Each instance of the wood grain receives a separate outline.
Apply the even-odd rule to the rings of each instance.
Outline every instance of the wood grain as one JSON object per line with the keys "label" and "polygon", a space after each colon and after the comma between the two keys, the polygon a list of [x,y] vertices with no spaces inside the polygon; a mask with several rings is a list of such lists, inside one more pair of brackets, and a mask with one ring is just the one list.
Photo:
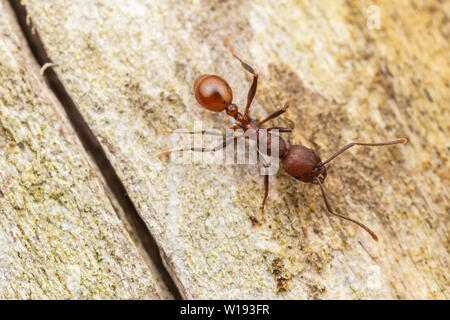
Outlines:
{"label": "wood grain", "polygon": [[0,299],[160,299],[162,295],[148,265],[131,239],[126,226],[118,217],[120,207],[114,207],[108,196],[108,192],[97,170],[91,163],[71,127],[62,108],[39,74],[39,68],[29,51],[7,2],[2,0],[0,4]]}
{"label": "wood grain", "polygon": [[[35,0],[25,2],[34,28],[38,33],[60,79],[104,148],[135,205],[163,252],[168,266],[185,298],[367,299],[448,298],[449,290],[449,192],[449,126],[450,74],[449,25],[450,5],[448,1],[268,1],[264,0],[244,1],[103,1]],[[168,137],[160,134],[162,130],[180,128],[193,130],[197,121],[203,121],[203,128],[227,128],[233,123],[225,115],[207,112],[196,103],[192,90],[194,79],[201,74],[218,74],[229,81],[238,104],[242,107],[251,78],[229,53],[224,44],[224,36],[229,38],[236,52],[260,73],[260,83],[252,112],[258,119],[279,108],[284,100],[295,97],[286,117],[297,124],[290,142],[314,148],[324,158],[350,141],[380,141],[406,137],[411,141],[405,146],[375,149],[356,148],[332,162],[326,186],[336,210],[364,222],[378,234],[380,242],[376,243],[363,231],[349,223],[327,215],[318,187],[300,184],[282,172],[272,179],[265,223],[260,227],[252,227],[252,219],[258,219],[263,192],[262,181],[255,166],[205,164],[199,161],[193,164],[179,164],[166,158],[158,159],[155,154],[169,148]],[[376,5],[381,15],[379,28],[369,28],[370,5]]]}

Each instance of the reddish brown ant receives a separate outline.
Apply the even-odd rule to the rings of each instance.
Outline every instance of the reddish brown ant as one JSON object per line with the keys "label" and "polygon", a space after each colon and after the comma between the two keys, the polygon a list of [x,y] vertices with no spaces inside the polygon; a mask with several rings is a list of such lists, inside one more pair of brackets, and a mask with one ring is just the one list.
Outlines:
{"label": "reddish brown ant", "polygon": [[[325,165],[350,148],[356,145],[367,146],[384,146],[407,143],[407,139],[398,139],[393,141],[377,143],[367,143],[353,142],[346,145],[325,161],[321,161],[314,151],[304,146],[296,145],[287,146],[285,142],[280,136],[269,133],[273,130],[280,132],[292,132],[294,127],[291,121],[291,126],[287,128],[277,127],[263,128],[262,125],[286,112],[289,104],[285,104],[283,108],[273,113],[263,120],[259,121],[251,117],[249,113],[251,104],[257,89],[258,75],[253,68],[243,61],[232,52],[233,56],[238,59],[244,68],[253,75],[253,80],[247,96],[247,102],[244,114],[239,113],[237,105],[233,103],[233,95],[232,90],[226,81],[217,75],[202,75],[195,80],[194,89],[196,99],[201,106],[211,111],[220,112],[225,110],[228,115],[234,118],[237,122],[233,129],[243,129],[245,136],[251,136],[256,137],[258,151],[261,144],[267,144],[267,155],[271,154],[271,148],[278,147],[278,154],[285,171],[299,181],[319,185],[326,207],[331,214],[354,223],[358,225],[368,232],[374,240],[378,241],[376,234],[362,223],[334,212],[327,198],[323,183],[327,175]],[[159,157],[175,152],[182,151],[214,152],[222,149],[242,136],[227,139],[221,144],[213,148],[188,148],[169,151],[158,154]],[[269,191],[269,175],[264,175],[265,193],[261,207],[262,221],[264,221],[264,207]],[[214,134],[207,131],[185,132],[191,134]],[[165,133],[173,133],[166,130]]]}

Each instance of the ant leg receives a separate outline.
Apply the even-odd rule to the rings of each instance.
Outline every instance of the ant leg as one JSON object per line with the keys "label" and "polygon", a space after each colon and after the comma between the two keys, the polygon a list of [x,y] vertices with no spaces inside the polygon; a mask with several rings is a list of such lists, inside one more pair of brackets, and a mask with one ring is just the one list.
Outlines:
{"label": "ant leg", "polygon": [[159,133],[164,134],[196,134],[209,135],[220,136],[224,136],[224,134],[219,132],[206,130],[198,131],[170,131],[164,130]]}
{"label": "ant leg", "polygon": [[373,231],[363,224],[357,221],[345,216],[335,213],[332,208],[327,198],[324,187],[320,180],[316,178],[316,182],[318,183],[325,202],[326,206],[328,210],[331,214],[343,219],[347,220],[356,224],[368,232],[375,241],[379,241],[377,236]]}
{"label": "ant leg", "polygon": [[288,121],[290,125],[288,128],[278,127],[271,127],[266,130],[269,132],[273,130],[278,130],[280,132],[292,132],[295,127],[295,125],[291,120],[287,119],[285,120]]}
{"label": "ant leg", "polygon": [[264,175],[264,182],[265,192],[263,200],[261,207],[261,222],[263,222],[265,221],[264,210],[265,203],[268,196],[269,188],[269,175]]}
{"label": "ant leg", "polygon": [[377,143],[365,143],[353,142],[348,144],[342,148],[324,162],[323,162],[319,164],[324,165],[328,163],[341,154],[350,148],[356,145],[365,146],[383,146],[399,144],[403,144],[407,142],[408,140],[404,138],[400,139],[398,139],[393,141]]}
{"label": "ant leg", "polygon": [[245,129],[245,128],[242,124],[238,123],[237,123],[232,127],[229,129],[233,129],[231,130],[236,131],[238,129]]}
{"label": "ant leg", "polygon": [[215,152],[224,148],[229,144],[244,136],[237,136],[239,137],[234,137],[227,140],[221,144],[213,148],[194,148],[196,147],[172,150],[163,152],[158,154],[157,156],[160,157],[167,155],[174,152],[192,151],[199,152]]}
{"label": "ant leg", "polygon": [[[264,185],[265,191],[263,201],[261,207],[261,221],[262,223],[265,221],[265,217],[264,210],[266,201],[268,197],[269,189],[269,175],[264,175]],[[258,152],[259,155],[264,167],[268,169],[269,165],[261,152]]]}
{"label": "ant leg", "polygon": [[270,127],[272,128],[268,128],[267,131],[269,132],[273,130],[278,130],[278,132],[283,133],[289,133],[293,131],[293,129],[291,128],[275,127]]}
{"label": "ant leg", "polygon": [[257,88],[258,76],[258,75],[254,69],[235,54],[232,48],[228,38],[225,38],[225,43],[228,48],[234,57],[239,60],[242,66],[249,72],[253,75],[253,79],[252,84],[248,92],[247,99],[247,104],[246,106],[244,116],[248,116],[250,108],[250,106],[256,93]]}
{"label": "ant leg", "polygon": [[256,93],[258,80],[258,75],[251,66],[250,66],[244,62],[237,56],[233,53],[233,56],[239,60],[244,68],[248,71],[253,75],[253,80],[247,96],[247,102],[244,114],[246,116],[248,116],[250,109],[250,107]]}
{"label": "ant leg", "polygon": [[247,70],[253,74],[253,79],[252,84],[248,92],[247,99],[247,103],[244,115],[247,116],[249,115],[250,107],[256,93],[257,87],[258,78],[258,74],[248,65],[244,63],[241,60],[241,63]]}
{"label": "ant leg", "polygon": [[271,120],[277,117],[286,112],[289,106],[289,103],[286,103],[282,109],[276,111],[263,120],[262,120],[258,122],[258,126],[260,126],[266,122]]}

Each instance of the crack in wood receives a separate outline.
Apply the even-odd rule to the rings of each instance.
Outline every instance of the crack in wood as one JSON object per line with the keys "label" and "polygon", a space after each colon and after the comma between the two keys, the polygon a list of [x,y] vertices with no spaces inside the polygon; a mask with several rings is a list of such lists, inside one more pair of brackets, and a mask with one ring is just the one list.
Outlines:
{"label": "crack in wood", "polygon": [[50,88],[63,106],[74,129],[83,146],[88,153],[101,173],[106,184],[113,196],[112,202],[118,203],[126,216],[120,216],[121,219],[125,219],[126,224],[131,230],[130,235],[140,252],[145,256],[144,258],[151,269],[156,269],[155,279],[158,283],[162,291],[164,298],[172,299],[170,298],[181,299],[182,295],[171,277],[161,256],[160,249],[155,240],[147,228],[143,220],[138,213],[125,188],[108,158],[103,148],[55,72],[51,67],[52,63],[49,58],[42,42],[39,36],[27,19],[27,13],[26,8],[22,5],[20,0],[10,0],[10,3],[23,33],[34,57],[40,66],[46,69],[42,73]]}

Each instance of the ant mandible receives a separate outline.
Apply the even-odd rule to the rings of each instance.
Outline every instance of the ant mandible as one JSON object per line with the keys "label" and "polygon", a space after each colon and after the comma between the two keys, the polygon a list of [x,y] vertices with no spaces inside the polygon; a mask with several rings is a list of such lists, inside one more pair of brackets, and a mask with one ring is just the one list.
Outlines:
{"label": "ant mandible", "polygon": [[[242,137],[256,137],[257,149],[263,144],[267,144],[266,149],[269,156],[273,147],[278,148],[278,154],[285,171],[296,179],[305,183],[315,184],[319,186],[327,209],[331,214],[354,223],[361,227],[370,234],[374,240],[378,241],[377,235],[365,225],[357,221],[334,212],[328,200],[323,183],[328,174],[325,165],[350,148],[357,145],[364,146],[386,146],[406,143],[407,139],[399,139],[387,142],[371,143],[352,142],[343,147],[325,161],[321,161],[320,157],[313,150],[301,145],[292,145],[288,147],[284,140],[279,136],[271,133],[272,129],[279,132],[290,133],[294,128],[293,124],[286,128],[276,127],[263,128],[262,125],[286,112],[289,104],[285,104],[283,108],[271,114],[265,119],[258,121],[250,116],[250,107],[257,89],[258,75],[253,68],[238,57],[229,47],[234,57],[239,60],[242,66],[253,75],[253,80],[247,96],[247,102],[244,114],[240,113],[237,105],[233,103],[233,95],[232,90],[226,81],[217,75],[202,75],[195,80],[194,86],[195,98],[201,106],[211,111],[220,112],[225,111],[227,115],[233,117],[238,123],[231,128],[235,130],[241,128],[244,132],[243,136],[234,137],[226,140],[221,144],[213,148],[187,148],[168,151],[158,154],[159,157],[175,152],[189,151],[206,152],[215,152],[224,148],[231,143]],[[264,175],[264,183],[265,191],[261,209],[261,221],[264,221],[264,207],[269,193],[269,175]],[[206,130],[195,132],[183,132],[190,134],[215,134]],[[163,133],[174,133],[169,130]]]}

